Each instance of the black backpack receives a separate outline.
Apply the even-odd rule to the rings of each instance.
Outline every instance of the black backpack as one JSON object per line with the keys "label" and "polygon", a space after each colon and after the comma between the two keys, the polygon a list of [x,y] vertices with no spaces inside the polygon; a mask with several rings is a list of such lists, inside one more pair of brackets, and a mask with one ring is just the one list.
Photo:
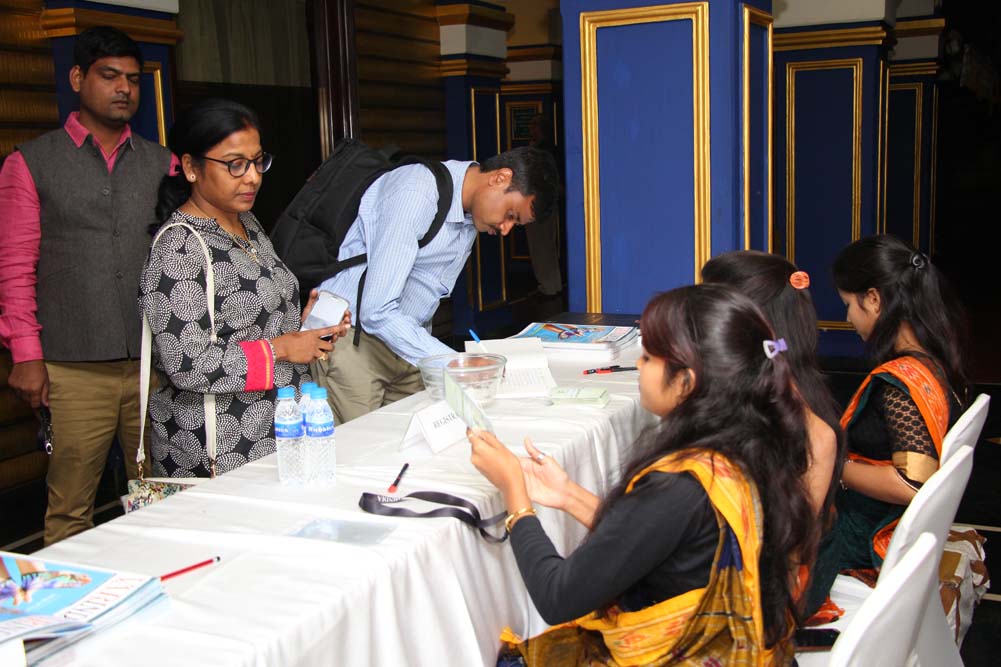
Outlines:
{"label": "black backpack", "polygon": [[[355,139],[344,139],[336,147],[332,155],[317,168],[280,216],[270,236],[278,255],[298,279],[304,304],[312,288],[343,270],[366,262],[368,255],[362,254],[338,262],[339,249],[356,217],[362,196],[378,177],[398,167],[413,164],[422,164],[434,173],[439,195],[437,212],[428,230],[418,243],[421,248],[431,242],[441,228],[452,202],[453,186],[450,174],[442,163],[415,156],[400,157],[390,150],[376,150]],[[356,309],[360,311],[364,275],[360,281]]]}

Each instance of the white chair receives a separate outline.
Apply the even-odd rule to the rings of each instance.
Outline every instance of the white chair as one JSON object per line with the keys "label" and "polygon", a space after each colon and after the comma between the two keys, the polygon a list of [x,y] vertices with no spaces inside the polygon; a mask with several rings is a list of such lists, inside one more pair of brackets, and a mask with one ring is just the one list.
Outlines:
{"label": "white chair", "polygon": [[940,462],[944,465],[959,448],[963,446],[975,447],[987,418],[990,398],[987,394],[980,394],[968,410],[963,413],[946,435],[943,441],[940,458]]}
{"label": "white chair", "polygon": [[[972,470],[974,448],[964,446],[958,448],[949,460],[929,478],[914,497],[895,528],[877,582],[876,591],[885,577],[891,576],[907,550],[915,543],[920,535],[930,533],[935,541],[935,559],[936,573],[950,528]],[[921,621],[922,625],[916,648],[917,663],[926,667],[963,666],[954,637],[951,635],[939,595],[928,602],[928,609]]]}
{"label": "white chair", "polygon": [[885,576],[881,576],[874,591],[864,602],[849,625],[844,629],[832,648],[828,663],[830,667],[903,667],[912,652],[931,598],[937,598],[937,567],[939,556],[937,541],[933,535],[924,533],[904,552],[891,572]]}

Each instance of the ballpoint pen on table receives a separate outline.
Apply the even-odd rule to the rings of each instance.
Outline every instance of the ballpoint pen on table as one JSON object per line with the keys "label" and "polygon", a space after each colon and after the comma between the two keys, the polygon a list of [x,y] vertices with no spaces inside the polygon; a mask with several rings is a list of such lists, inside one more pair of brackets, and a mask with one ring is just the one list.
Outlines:
{"label": "ballpoint pen on table", "polygon": [[400,482],[404,474],[409,467],[409,463],[405,463],[396,478],[393,482],[388,488],[388,493],[395,493]]}
{"label": "ballpoint pen on table", "polygon": [[214,557],[163,575],[159,578],[162,582],[172,578],[189,572],[214,563],[220,561],[219,555]]}
{"label": "ballpoint pen on table", "polygon": [[608,373],[634,371],[638,368],[634,366],[626,366],[614,365],[608,367],[588,369],[584,370],[582,374],[586,375],[595,374],[604,374]]}

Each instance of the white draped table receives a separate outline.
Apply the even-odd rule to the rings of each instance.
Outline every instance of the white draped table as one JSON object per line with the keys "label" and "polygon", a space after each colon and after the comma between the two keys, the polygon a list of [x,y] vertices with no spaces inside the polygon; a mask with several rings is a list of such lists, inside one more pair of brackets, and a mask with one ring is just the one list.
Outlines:
{"label": "white draped table", "polygon": [[[476,531],[454,519],[412,519],[372,516],[357,508],[361,492],[384,493],[404,462],[411,462],[398,493],[435,489],[474,501],[484,517],[503,511],[500,495],[469,463],[469,444],[462,442],[434,456],[425,448],[398,450],[412,413],[431,402],[423,392],[337,428],[337,484],[326,488],[286,488],[278,484],[276,459],[273,455],[38,552],[44,558],[157,575],[219,555],[221,562],[164,582],[169,599],[98,635],[83,640],[50,658],[46,665],[342,665],[494,665],[501,629],[507,625],[526,636],[545,629],[522,583],[510,546],[488,544]],[[552,406],[546,399],[497,399],[486,409],[500,439],[521,455],[525,435],[564,466],[572,477],[600,495],[607,490],[630,455],[635,437],[653,418],[639,407],[636,372],[581,376],[581,369],[606,364],[549,356],[553,372],[560,386],[603,386],[613,395],[606,407]],[[371,545],[288,536],[291,530],[312,519],[333,519],[391,528],[381,542]],[[567,553],[584,537],[584,529],[563,513],[541,509],[540,519],[560,551]],[[639,349],[627,352],[619,363],[631,363]]]}

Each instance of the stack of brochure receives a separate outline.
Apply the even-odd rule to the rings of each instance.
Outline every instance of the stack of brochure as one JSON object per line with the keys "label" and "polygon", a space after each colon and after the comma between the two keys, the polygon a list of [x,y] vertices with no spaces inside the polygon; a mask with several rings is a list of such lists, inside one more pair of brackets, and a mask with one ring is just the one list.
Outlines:
{"label": "stack of brochure", "polygon": [[556,323],[533,323],[511,338],[538,338],[545,349],[594,353],[594,358],[615,359],[621,351],[634,343],[639,335],[639,328],[630,326],[583,325]]}
{"label": "stack of brochure", "polygon": [[122,621],[155,602],[166,598],[160,578],[85,567],[7,552],[0,552],[0,643],[14,639],[23,639],[29,664],[38,661],[93,633]]}

